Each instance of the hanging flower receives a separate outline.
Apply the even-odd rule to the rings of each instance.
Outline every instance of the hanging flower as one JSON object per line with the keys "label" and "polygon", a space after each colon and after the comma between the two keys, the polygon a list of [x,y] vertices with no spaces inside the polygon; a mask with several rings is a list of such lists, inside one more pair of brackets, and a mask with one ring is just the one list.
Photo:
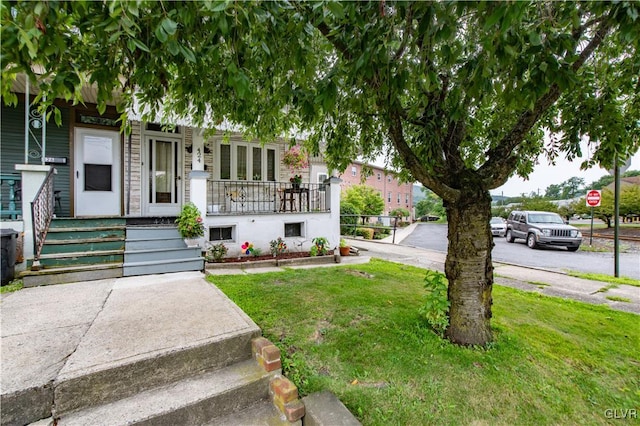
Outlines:
{"label": "hanging flower", "polygon": [[300,184],[302,181],[302,175],[298,174],[295,175],[288,180],[293,184]]}
{"label": "hanging flower", "polygon": [[308,157],[306,153],[300,145],[296,144],[287,150],[284,154],[282,161],[292,172],[302,169],[308,168]]}

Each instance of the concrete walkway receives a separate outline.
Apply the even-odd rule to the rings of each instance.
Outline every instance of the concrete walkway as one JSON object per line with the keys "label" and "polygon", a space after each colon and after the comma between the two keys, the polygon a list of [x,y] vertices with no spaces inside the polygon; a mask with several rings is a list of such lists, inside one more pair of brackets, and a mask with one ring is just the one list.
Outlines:
{"label": "concrete walkway", "polygon": [[[621,285],[614,287],[609,283],[589,280],[573,277],[563,273],[518,265],[494,262],[494,271],[496,284],[532,291],[551,296],[563,297],[595,304],[606,304],[613,309],[640,314],[640,287]],[[398,245],[405,238],[419,225],[415,223],[407,227],[396,230],[395,244],[391,244],[392,237],[377,241],[358,239],[347,239],[351,245],[360,249],[362,255],[379,258],[433,270],[444,271],[445,253],[415,247]],[[607,296],[627,299],[631,302],[611,301]]]}
{"label": "concrete walkway", "polygon": [[[138,360],[164,356],[169,353],[199,347],[237,333],[260,334],[260,330],[252,320],[215,287],[206,282],[201,272],[183,272],[170,274],[141,276],[31,288],[3,295],[1,302],[1,364],[0,387],[2,394],[2,425],[10,418],[16,420],[26,415],[24,405],[18,405],[17,400],[23,401],[26,394],[31,400],[30,406],[37,410],[47,406],[51,409],[54,384],[92,373],[111,370]],[[40,418],[48,417],[46,410]]]}

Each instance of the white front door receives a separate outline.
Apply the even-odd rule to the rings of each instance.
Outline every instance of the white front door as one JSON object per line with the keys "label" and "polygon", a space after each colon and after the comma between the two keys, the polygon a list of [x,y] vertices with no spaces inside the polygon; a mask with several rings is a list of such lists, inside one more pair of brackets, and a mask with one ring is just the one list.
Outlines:
{"label": "white front door", "polygon": [[147,136],[145,140],[145,159],[143,163],[143,177],[147,187],[142,191],[146,199],[145,208],[146,215],[173,216],[179,214],[180,208],[182,184],[181,185],[182,167],[179,153],[181,148],[181,139],[161,136]]}
{"label": "white front door", "polygon": [[75,177],[75,196],[74,211],[76,216],[121,216],[121,153],[120,134],[116,131],[100,130],[85,128],[75,128],[75,151],[74,155]]}

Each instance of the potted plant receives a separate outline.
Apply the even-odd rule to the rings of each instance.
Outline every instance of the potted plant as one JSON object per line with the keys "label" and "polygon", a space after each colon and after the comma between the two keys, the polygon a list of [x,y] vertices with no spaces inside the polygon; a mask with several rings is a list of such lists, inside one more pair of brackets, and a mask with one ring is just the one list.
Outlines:
{"label": "potted plant", "polygon": [[292,177],[289,180],[292,185],[292,186],[294,189],[298,189],[299,188],[302,181],[302,176],[298,174],[297,174]]}
{"label": "potted plant", "polygon": [[349,256],[350,252],[350,247],[345,240],[341,238],[340,240],[339,247],[340,255],[343,256]]}
{"label": "potted plant", "polygon": [[202,217],[197,207],[191,201],[183,206],[181,211],[175,222],[177,225],[178,230],[189,247],[198,246],[198,238],[204,236],[204,225]]}

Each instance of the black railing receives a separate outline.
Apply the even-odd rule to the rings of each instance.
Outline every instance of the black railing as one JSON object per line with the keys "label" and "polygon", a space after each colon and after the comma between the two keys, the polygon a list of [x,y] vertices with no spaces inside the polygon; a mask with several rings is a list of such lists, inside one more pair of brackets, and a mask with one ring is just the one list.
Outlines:
{"label": "black railing", "polygon": [[363,236],[369,239],[379,239],[384,238],[392,234],[392,243],[395,244],[395,236],[399,221],[399,217],[394,216],[341,214],[340,219],[340,227],[342,235],[357,236]]}
{"label": "black railing", "polygon": [[50,224],[54,214],[55,203],[54,180],[55,169],[52,168],[47,175],[36,195],[31,203],[32,220],[33,228],[34,250],[34,256],[32,270],[38,270],[40,267],[39,259]]}
{"label": "black railing", "polygon": [[329,196],[328,185],[303,183],[297,184],[286,182],[238,181],[211,181],[207,181],[208,187],[207,213],[229,215],[242,214],[269,213],[324,212],[328,211],[327,195]]}

